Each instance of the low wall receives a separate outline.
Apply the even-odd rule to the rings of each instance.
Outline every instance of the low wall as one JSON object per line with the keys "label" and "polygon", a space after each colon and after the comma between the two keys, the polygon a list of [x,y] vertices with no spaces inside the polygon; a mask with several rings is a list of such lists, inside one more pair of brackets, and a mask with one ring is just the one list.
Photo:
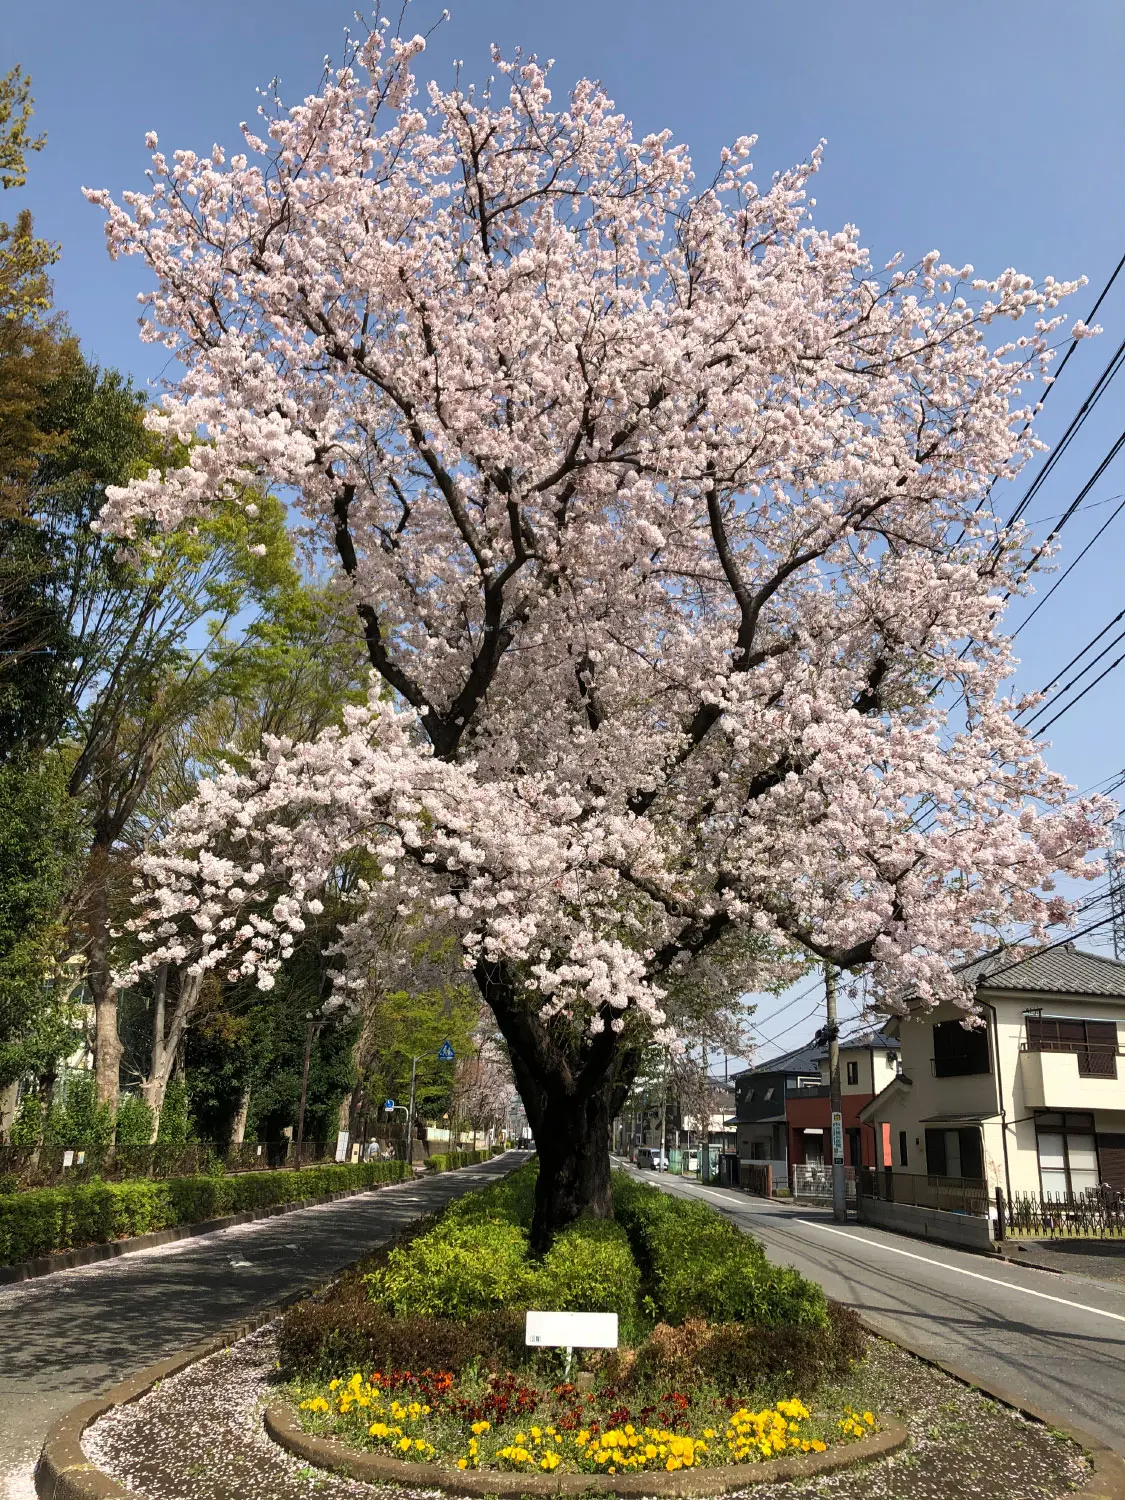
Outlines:
{"label": "low wall", "polygon": [[857,1203],[857,1216],[860,1221],[942,1243],[983,1251],[992,1251],[994,1247],[991,1222],[988,1217],[955,1213],[934,1209],[894,1203],[861,1195]]}

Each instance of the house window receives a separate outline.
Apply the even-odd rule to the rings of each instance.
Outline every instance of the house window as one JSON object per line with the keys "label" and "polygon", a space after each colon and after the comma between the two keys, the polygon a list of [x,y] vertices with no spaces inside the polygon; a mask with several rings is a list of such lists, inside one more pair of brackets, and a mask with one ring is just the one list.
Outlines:
{"label": "house window", "polygon": [[853,1086],[858,1084],[858,1061],[849,1061],[846,1065],[846,1072],[847,1084]]}
{"label": "house window", "polygon": [[1078,1073],[1082,1076],[1117,1078],[1117,1027],[1115,1022],[1078,1019],[1044,1017],[1030,1014],[1025,1016],[1026,1050],[1033,1052],[1061,1051],[1078,1054]]}
{"label": "house window", "polygon": [[926,1156],[926,1170],[928,1175],[983,1181],[983,1157],[980,1128],[976,1125],[951,1129],[927,1128],[925,1132]]}
{"label": "house window", "polygon": [[774,1086],[769,1086],[766,1090],[764,1097],[766,1101],[772,1100],[774,1096],[775,1090]]}
{"label": "house window", "polygon": [[1044,1195],[1077,1197],[1097,1189],[1100,1181],[1097,1149],[1092,1114],[1039,1114],[1035,1118],[1041,1189]]}
{"label": "house window", "polygon": [[908,1167],[908,1139],[906,1130],[900,1130],[899,1135],[899,1165],[903,1167]]}
{"label": "house window", "polygon": [[990,1073],[989,1050],[987,1029],[983,1026],[967,1030],[958,1020],[934,1023],[933,1030],[934,1053],[932,1063],[934,1076],[938,1078]]}
{"label": "house window", "polygon": [[746,1098],[747,1102],[753,1101],[755,1096],[755,1090],[751,1087],[746,1094]]}

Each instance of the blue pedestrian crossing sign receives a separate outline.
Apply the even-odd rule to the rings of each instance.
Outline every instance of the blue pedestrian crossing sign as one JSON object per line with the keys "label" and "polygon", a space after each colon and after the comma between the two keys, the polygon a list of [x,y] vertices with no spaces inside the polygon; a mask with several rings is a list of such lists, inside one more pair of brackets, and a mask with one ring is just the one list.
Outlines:
{"label": "blue pedestrian crossing sign", "polygon": [[441,1046],[437,1053],[438,1059],[444,1062],[452,1062],[455,1058],[455,1052],[448,1038]]}
{"label": "blue pedestrian crossing sign", "polygon": [[395,1106],[394,1099],[389,1098],[384,1101],[383,1109],[387,1112],[393,1112]]}

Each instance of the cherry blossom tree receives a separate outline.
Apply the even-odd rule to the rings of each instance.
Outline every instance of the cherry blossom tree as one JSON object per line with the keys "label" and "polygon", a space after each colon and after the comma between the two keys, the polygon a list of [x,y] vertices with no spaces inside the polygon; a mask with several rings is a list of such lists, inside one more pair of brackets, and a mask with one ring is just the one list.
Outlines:
{"label": "cherry blossom tree", "polygon": [[[139,524],[190,525],[255,483],[282,487],[358,613],[374,673],[369,703],[308,744],[276,740],[252,767],[206,780],[143,865],[140,924],[150,968],[168,960],[273,982],[340,858],[361,849],[374,866],[339,937],[339,991],[361,988],[383,900],[448,923],[505,1040],[541,1158],[536,1243],[580,1213],[609,1214],[608,1127],[647,1045],[669,1042],[664,994],[722,969],[721,989],[779,986],[817,960],[866,971],[873,994],[969,1002],[954,969],[1015,922],[1038,934],[1066,913],[1051,878],[1081,872],[1112,808],[1072,797],[1013,716],[1001,599],[1019,587],[1030,549],[1021,530],[999,533],[984,498],[992,475],[1014,476],[1036,447],[1025,388],[1046,376],[1069,285],[1007,271],[987,281],[939,257],[874,269],[855,229],[817,230],[807,190],[822,151],[760,191],[750,178],[751,137],[735,140],[704,183],[667,131],[638,138],[600,87],[585,80],[560,104],[534,58],[493,56],[495,79],[485,90],[415,84],[423,38],[395,39],[381,20],[296,108],[269,105],[236,154],[153,151],[148,193],[87,193],[106,210],[110,253],[142,255],[155,278],[141,326],[183,363],[150,426],[187,446],[184,466],[113,490],[101,524],[124,538]],[[999,342],[995,325],[1027,318],[1026,331]]]}

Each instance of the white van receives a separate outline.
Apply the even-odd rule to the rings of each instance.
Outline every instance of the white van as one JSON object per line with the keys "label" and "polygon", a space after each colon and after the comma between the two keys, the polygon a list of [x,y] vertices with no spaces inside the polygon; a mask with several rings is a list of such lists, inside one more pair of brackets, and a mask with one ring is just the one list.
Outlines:
{"label": "white van", "polygon": [[668,1171],[668,1161],[666,1156],[659,1147],[638,1147],[636,1155],[636,1163],[639,1168],[648,1168],[660,1171]]}

